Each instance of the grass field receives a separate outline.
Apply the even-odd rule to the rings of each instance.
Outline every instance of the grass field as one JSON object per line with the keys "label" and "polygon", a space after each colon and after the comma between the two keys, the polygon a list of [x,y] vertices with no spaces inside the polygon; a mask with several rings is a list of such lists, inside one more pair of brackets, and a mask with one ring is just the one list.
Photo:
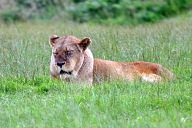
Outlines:
{"label": "grass field", "polygon": [[[0,118],[0,127],[4,128],[9,127],[40,127],[100,127],[156,127],[169,128],[192,127],[192,18],[186,18],[182,20],[174,19],[151,25],[142,25],[134,27],[120,26],[105,26],[67,23],[57,22],[53,23],[47,22],[20,23],[9,25],[0,24]],[[132,83],[114,82],[97,85],[91,88],[89,87],[66,84],[59,81],[51,81],[49,77],[49,66],[51,50],[48,41],[48,37],[53,34],[64,35],[74,35],[81,38],[89,36],[92,40],[91,49],[95,57],[100,58],[118,61],[147,61],[159,63],[168,68],[176,74],[177,79],[172,82],[157,84],[151,84],[138,82]]]}

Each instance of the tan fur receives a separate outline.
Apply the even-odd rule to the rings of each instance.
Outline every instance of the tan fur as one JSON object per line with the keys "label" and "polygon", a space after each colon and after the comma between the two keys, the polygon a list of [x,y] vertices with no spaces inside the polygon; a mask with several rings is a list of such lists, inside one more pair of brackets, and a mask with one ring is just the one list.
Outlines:
{"label": "tan fur", "polygon": [[[52,48],[52,53],[50,67],[51,75],[53,78],[62,79],[66,81],[89,84],[90,85],[94,82],[99,82],[109,80],[121,80],[130,81],[139,80],[154,83],[163,81],[167,80],[171,80],[174,78],[174,74],[167,69],[163,67],[159,64],[147,62],[118,62],[99,59],[93,59],[93,56],[89,48],[87,48],[91,41],[89,38],[85,38],[81,40],[73,36],[68,36],[58,37],[57,35],[53,35],[50,39],[50,43]],[[67,51],[72,51],[72,56],[68,57],[66,57]],[[68,73],[61,74],[61,70],[68,72],[73,72],[70,74],[66,74]],[[65,63],[62,67],[61,67],[56,64]],[[56,55],[54,54],[57,53]]]}
{"label": "tan fur", "polygon": [[120,79],[130,81],[138,80],[139,79],[143,81],[151,82],[152,83],[159,82],[167,80],[170,80],[174,78],[174,74],[172,73],[167,69],[163,67],[159,64],[147,62],[117,62],[99,59],[94,59],[94,72],[93,70],[94,76],[94,81],[99,82],[103,80],[111,80]]}

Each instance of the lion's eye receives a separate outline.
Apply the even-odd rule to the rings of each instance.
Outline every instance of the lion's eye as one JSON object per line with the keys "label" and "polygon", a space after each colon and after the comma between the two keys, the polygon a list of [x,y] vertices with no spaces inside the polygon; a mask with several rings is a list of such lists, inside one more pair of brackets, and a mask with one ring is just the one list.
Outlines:
{"label": "lion's eye", "polygon": [[58,55],[58,52],[53,52],[54,55]]}
{"label": "lion's eye", "polygon": [[71,56],[73,53],[73,51],[66,51],[66,53],[64,53],[68,56]]}

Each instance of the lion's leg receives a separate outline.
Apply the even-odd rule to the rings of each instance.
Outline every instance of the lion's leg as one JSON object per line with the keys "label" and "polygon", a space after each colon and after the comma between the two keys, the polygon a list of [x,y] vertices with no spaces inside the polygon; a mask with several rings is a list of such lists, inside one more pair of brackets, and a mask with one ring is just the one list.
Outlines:
{"label": "lion's leg", "polygon": [[152,83],[157,83],[162,81],[162,77],[156,74],[143,74],[145,73],[141,74],[141,80],[144,81]]}

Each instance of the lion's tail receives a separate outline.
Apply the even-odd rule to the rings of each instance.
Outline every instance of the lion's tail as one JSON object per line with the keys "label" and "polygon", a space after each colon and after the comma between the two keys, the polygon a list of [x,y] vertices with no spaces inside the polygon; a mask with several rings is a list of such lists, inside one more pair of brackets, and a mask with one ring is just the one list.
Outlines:
{"label": "lion's tail", "polygon": [[170,81],[175,79],[176,77],[171,71],[161,65],[159,65],[159,75],[162,77],[166,80]]}

